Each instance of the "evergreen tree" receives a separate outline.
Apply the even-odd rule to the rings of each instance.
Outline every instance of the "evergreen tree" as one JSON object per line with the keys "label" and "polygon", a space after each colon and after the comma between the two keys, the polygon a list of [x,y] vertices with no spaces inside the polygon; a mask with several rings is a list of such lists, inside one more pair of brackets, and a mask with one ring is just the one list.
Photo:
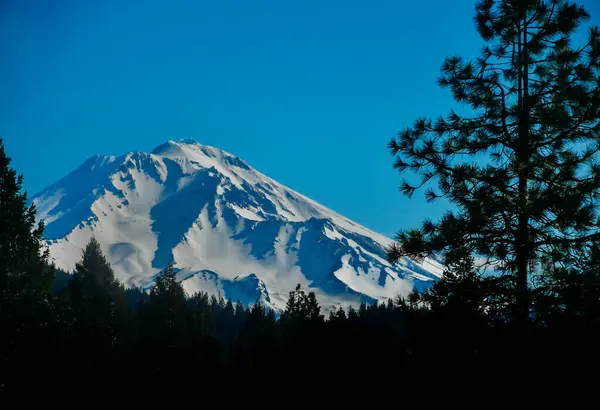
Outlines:
{"label": "evergreen tree", "polygon": [[325,339],[323,342],[323,346],[328,346],[332,347],[330,352],[328,352],[328,366],[338,369],[343,369],[345,363],[349,363],[348,357],[351,357],[352,344],[348,341],[353,339],[349,338],[348,329],[348,323],[344,309],[340,307],[337,309],[331,309],[329,313],[329,317],[326,323]]}
{"label": "evergreen tree", "polygon": [[176,273],[172,262],[157,276],[155,285],[150,292],[149,296],[140,306],[140,319],[142,352],[147,361],[154,368],[158,370],[173,370],[187,366],[186,359],[194,356],[192,341],[192,317],[186,299],[183,287],[176,277]]}
{"label": "evergreen tree", "polygon": [[[220,333],[214,315],[222,315],[219,310],[213,311],[211,304],[211,299],[206,292],[197,292],[188,302],[191,317],[189,335],[191,341],[188,347],[193,353],[186,359],[187,365],[191,367],[195,366],[207,369],[217,370],[227,358],[225,355],[229,346],[224,343],[219,337]],[[231,324],[235,323],[233,315],[227,324]],[[225,320],[222,316],[220,320]]]}
{"label": "evergreen tree", "polygon": [[315,322],[323,322],[324,317],[321,313],[321,308],[317,300],[314,292],[309,292],[304,302],[304,307],[306,310],[306,314],[309,321]]}
{"label": "evergreen tree", "polygon": [[39,339],[46,336],[50,322],[52,309],[51,287],[54,277],[54,268],[49,262],[48,250],[43,248],[42,238],[44,226],[42,222],[36,223],[36,209],[34,203],[28,206],[27,193],[22,190],[23,176],[10,167],[11,159],[6,155],[2,139],[0,139],[0,335],[0,368],[7,371],[17,366],[22,369],[26,366],[25,360],[31,359],[30,364],[40,359],[36,353],[40,351],[44,343]]}
{"label": "evergreen tree", "polygon": [[235,304],[235,315],[237,316],[244,317],[246,312],[246,310],[242,302],[238,299]]}
{"label": "evergreen tree", "polygon": [[314,292],[309,292],[308,294],[302,289],[300,284],[298,284],[294,291],[290,291],[284,314],[282,316],[282,322],[295,322],[312,321],[314,322],[323,321],[324,317],[321,313],[321,309],[317,300]]}
{"label": "evergreen tree", "polygon": [[416,292],[409,296],[410,303],[414,306],[424,306],[448,320],[468,322],[487,315],[491,320],[496,317],[506,319],[503,315],[503,306],[511,300],[507,298],[507,291],[503,287],[506,278],[487,277],[480,278],[474,264],[474,258],[469,254],[458,260],[450,262],[444,271],[442,279],[434,284],[422,294]]}
{"label": "evergreen tree", "polygon": [[231,299],[228,299],[224,306],[219,309],[216,326],[218,330],[219,343],[227,353],[231,348],[233,343],[237,336],[238,330],[235,321],[235,311]]}
{"label": "evergreen tree", "polygon": [[336,324],[345,322],[346,318],[346,314],[343,308],[341,306],[337,308],[339,309],[331,309],[329,314],[329,318],[328,319],[330,323],[334,323]]}
{"label": "evergreen tree", "polygon": [[319,349],[318,341],[322,335],[324,328],[324,317],[320,312],[320,307],[313,291],[306,294],[299,283],[295,289],[289,292],[289,297],[287,302],[285,311],[281,314],[280,323],[283,339],[284,347],[286,354],[293,357],[297,360],[307,360],[310,358],[317,360],[317,356],[324,353],[323,349]]}
{"label": "evergreen tree", "polygon": [[348,312],[347,316],[349,321],[353,323],[355,323],[358,318],[358,315],[355,308],[353,306],[349,306],[348,308]]}
{"label": "evergreen tree", "polygon": [[453,262],[464,249],[493,263],[496,273],[509,277],[512,299],[508,305],[518,324],[524,325],[530,318],[532,274],[538,274],[543,264],[569,264],[576,254],[600,236],[597,199],[600,186],[600,166],[597,161],[600,126],[600,31],[594,27],[589,30],[587,42],[579,46],[571,46],[571,36],[589,16],[583,8],[562,0],[481,0],[477,2],[475,19],[479,34],[487,44],[476,62],[465,62],[461,57],[449,57],[443,64],[439,84],[450,89],[457,102],[470,105],[473,113],[464,117],[453,111],[435,120],[421,118],[389,142],[398,172],[414,171],[421,178],[418,184],[402,182],[402,191],[410,197],[418,188],[429,185],[425,196],[431,201],[444,196],[457,207],[455,212],[447,212],[437,224],[427,219],[421,228],[398,232],[396,244],[389,249],[388,258],[395,261],[404,256],[420,257],[438,252],[444,255],[447,262]]}
{"label": "evergreen tree", "polygon": [[278,336],[275,316],[273,311],[266,308],[260,301],[256,301],[249,310],[247,314],[247,319],[236,343],[236,357],[238,366],[244,369],[266,370],[272,367],[277,356],[277,340]]}
{"label": "evergreen tree", "polygon": [[583,251],[579,259],[567,266],[546,266],[546,272],[550,273],[549,277],[544,277],[544,286],[534,299],[535,304],[534,310],[542,319],[546,323],[555,324],[559,321],[562,326],[567,323],[571,326],[575,326],[592,328],[600,326],[600,243],[596,242]]}
{"label": "evergreen tree", "polygon": [[133,313],[126,300],[124,287],[115,277],[114,272],[105,257],[97,240],[93,236],[84,249],[82,258],[76,265],[72,280],[68,284],[69,298],[75,323],[74,328],[80,364],[86,366],[113,366],[130,353],[134,337],[133,320]]}
{"label": "evergreen tree", "polygon": [[137,286],[133,286],[126,289],[125,292],[125,299],[130,307],[133,309],[137,309],[138,306],[146,295],[146,294],[143,288]]}
{"label": "evergreen tree", "polygon": [[190,306],[193,313],[196,333],[206,336],[216,337],[215,320],[214,322],[213,314],[210,303],[210,299],[208,294],[204,292],[197,292],[190,300]]}
{"label": "evergreen tree", "polygon": [[246,309],[241,301],[238,299],[235,304],[235,308],[234,319],[235,323],[236,335],[239,335],[239,333],[244,326],[247,319],[247,313]]}

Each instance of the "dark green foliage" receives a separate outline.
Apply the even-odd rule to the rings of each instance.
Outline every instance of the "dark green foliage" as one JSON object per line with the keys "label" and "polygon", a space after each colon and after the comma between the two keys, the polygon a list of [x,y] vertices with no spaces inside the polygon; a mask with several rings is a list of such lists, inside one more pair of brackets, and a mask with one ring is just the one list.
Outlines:
{"label": "dark green foliage", "polygon": [[145,291],[141,288],[136,286],[129,287],[125,291],[125,299],[128,304],[132,309],[136,309],[139,305],[146,295]]}
{"label": "dark green foliage", "polygon": [[235,363],[237,367],[247,370],[265,370],[271,368],[275,363],[278,354],[277,350],[278,342],[278,330],[274,313],[271,309],[267,309],[260,302],[256,302],[249,310],[243,327],[241,330],[237,339]]}
{"label": "dark green foliage", "polygon": [[122,361],[133,348],[134,334],[132,328],[134,321],[132,309],[127,303],[124,286],[115,278],[113,270],[107,261],[96,239],[92,237],[84,250],[81,261],[76,264],[72,280],[68,282],[68,292],[73,321],[72,328],[77,346],[85,346],[85,351],[79,351],[81,361],[91,366],[111,367],[115,361]]}
{"label": "dark green foliage", "polygon": [[72,275],[59,269],[55,269],[55,277],[51,289],[51,293],[55,295],[67,288],[68,282],[72,279]]}
{"label": "dark green foliage", "polygon": [[0,354],[0,368],[8,371],[25,364],[24,360],[38,360],[39,345],[32,345],[31,341],[47,342],[52,310],[52,298],[50,292],[51,285],[54,279],[54,267],[49,263],[48,252],[42,247],[43,223],[36,223],[35,217],[36,209],[34,205],[27,206],[27,194],[22,191],[23,177],[10,167],[11,159],[6,155],[2,139],[0,139]]}
{"label": "dark green foliage", "polygon": [[282,317],[282,322],[296,323],[311,322],[320,322],[324,319],[320,312],[320,307],[318,303],[314,292],[310,292],[307,294],[302,290],[301,285],[298,285],[294,291],[290,291],[288,300],[286,304],[286,309]]}
{"label": "dark green foliage", "polygon": [[530,319],[530,310],[538,282],[534,276],[547,266],[571,264],[600,237],[597,200],[600,189],[600,165],[598,161],[600,126],[600,31],[595,26],[589,30],[586,44],[571,45],[572,34],[589,15],[583,8],[562,0],[482,0],[477,3],[475,19],[479,33],[487,43],[475,62],[467,62],[459,57],[450,57],[443,64],[439,85],[450,89],[456,101],[473,108],[469,117],[452,112],[435,120],[421,118],[391,141],[388,147],[396,158],[395,167],[401,173],[413,171],[421,178],[417,185],[403,181],[402,191],[410,197],[418,187],[430,185],[425,194],[430,201],[444,196],[457,207],[456,212],[448,212],[439,222],[425,221],[422,228],[399,232],[396,245],[389,250],[389,258],[394,261],[403,256],[421,257],[436,252],[443,254],[448,264],[457,262],[468,253],[492,262],[497,275],[508,276],[502,287],[510,292],[511,302],[504,305],[512,317],[522,325]]}
{"label": "dark green foliage", "polygon": [[316,299],[314,292],[305,293],[301,286],[297,285],[296,289],[289,292],[289,297],[286,305],[286,309],[282,314],[280,319],[282,335],[284,343],[284,350],[288,356],[288,360],[298,360],[302,362],[309,360],[319,360],[325,354],[325,350],[321,347],[321,341],[323,334],[324,317],[320,312],[321,309]]}
{"label": "dark green foliage", "polygon": [[224,319],[223,311],[218,308],[225,305],[218,302],[213,304],[212,298],[208,294],[203,292],[199,292],[190,298],[188,304],[192,314],[191,335],[193,340],[189,356],[187,366],[194,362],[201,367],[219,368],[220,363],[227,363],[230,357],[230,344],[218,343],[228,338],[224,336],[227,331],[217,326],[216,316],[220,318],[220,324],[230,325],[235,322],[233,315]]}
{"label": "dark green foliage", "polygon": [[206,335],[215,336],[215,330],[213,313],[213,309],[211,308],[210,297],[207,293],[200,292],[194,295],[190,300],[190,308],[194,313],[194,323],[197,332]]}
{"label": "dark green foliage", "polygon": [[177,281],[173,263],[169,264],[158,276],[156,282],[149,295],[140,305],[140,316],[141,348],[147,363],[157,370],[173,370],[184,367],[189,353],[192,349],[192,317],[182,285]]}
{"label": "dark green foliage", "polygon": [[281,317],[282,328],[301,329],[305,328],[316,332],[316,328],[322,324],[324,319],[320,312],[320,307],[316,299],[314,292],[305,293],[298,284],[295,290],[289,292],[289,297],[286,304],[286,308]]}

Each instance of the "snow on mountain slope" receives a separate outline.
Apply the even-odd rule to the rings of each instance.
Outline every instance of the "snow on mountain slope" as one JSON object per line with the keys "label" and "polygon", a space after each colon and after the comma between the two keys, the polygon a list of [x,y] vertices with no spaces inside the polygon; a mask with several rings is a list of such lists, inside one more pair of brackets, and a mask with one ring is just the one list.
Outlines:
{"label": "snow on mountain slope", "polygon": [[151,286],[156,275],[170,260],[174,261],[185,289],[190,293],[202,290],[250,303],[259,299],[276,308],[283,308],[289,291],[299,284],[315,292],[326,310],[339,305],[355,304],[361,301],[382,300],[409,292],[413,287],[424,288],[441,275],[441,265],[431,260],[420,263],[407,259],[393,265],[385,260],[385,248],[391,240],[349,220],[253,169],[241,159],[219,149],[202,145],[192,140],[167,141],[149,153],[135,152],[120,156],[96,156],[87,160],[76,170],[31,199],[38,209],[38,217],[46,221],[46,236],[52,257],[60,268],[70,271],[81,256],[82,249],[93,234],[97,238],[117,275],[126,285]]}

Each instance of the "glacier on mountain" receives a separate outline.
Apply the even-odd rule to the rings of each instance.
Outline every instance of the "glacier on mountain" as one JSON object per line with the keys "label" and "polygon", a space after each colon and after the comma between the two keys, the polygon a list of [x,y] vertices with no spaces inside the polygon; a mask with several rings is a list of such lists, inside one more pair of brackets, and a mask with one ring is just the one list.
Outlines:
{"label": "glacier on mountain", "polygon": [[407,294],[413,288],[424,288],[441,275],[442,267],[434,260],[417,261],[406,259],[392,265],[385,258],[385,248],[391,240],[347,219],[255,170],[240,158],[216,148],[202,145],[192,140],[169,141],[153,149],[152,153],[134,152],[119,156],[93,156],[68,175],[31,198],[38,210],[38,217],[46,222],[45,235],[52,257],[59,268],[70,272],[81,256],[82,250],[92,235],[96,237],[119,279],[129,286],[151,287],[156,274],[172,260],[186,291],[191,294],[200,290],[249,303],[259,300],[276,309],[284,308],[289,291],[298,284],[315,293],[326,310],[342,305],[385,299]]}

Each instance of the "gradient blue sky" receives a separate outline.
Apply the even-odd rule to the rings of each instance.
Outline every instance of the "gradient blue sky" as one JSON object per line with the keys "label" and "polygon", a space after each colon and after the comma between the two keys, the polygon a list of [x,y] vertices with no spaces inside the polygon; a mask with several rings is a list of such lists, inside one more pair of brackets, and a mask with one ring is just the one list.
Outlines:
{"label": "gradient blue sky", "polygon": [[[399,1],[395,0],[251,0],[87,1],[1,0],[0,5],[0,133],[15,168],[25,176],[25,187],[31,195],[65,175],[93,154],[120,154],[130,151],[149,151],[168,139],[191,138],[236,154],[260,171],[365,226],[390,236],[398,229],[418,225],[426,216],[436,218],[446,205],[425,203],[420,194],[408,200],[398,190],[400,177],[392,168],[393,160],[385,147],[389,139],[419,116],[437,116],[456,106],[448,92],[437,88],[435,81],[444,57],[453,54],[475,57],[481,44],[472,22],[474,0]],[[600,22],[600,0],[582,0],[596,25]]]}

